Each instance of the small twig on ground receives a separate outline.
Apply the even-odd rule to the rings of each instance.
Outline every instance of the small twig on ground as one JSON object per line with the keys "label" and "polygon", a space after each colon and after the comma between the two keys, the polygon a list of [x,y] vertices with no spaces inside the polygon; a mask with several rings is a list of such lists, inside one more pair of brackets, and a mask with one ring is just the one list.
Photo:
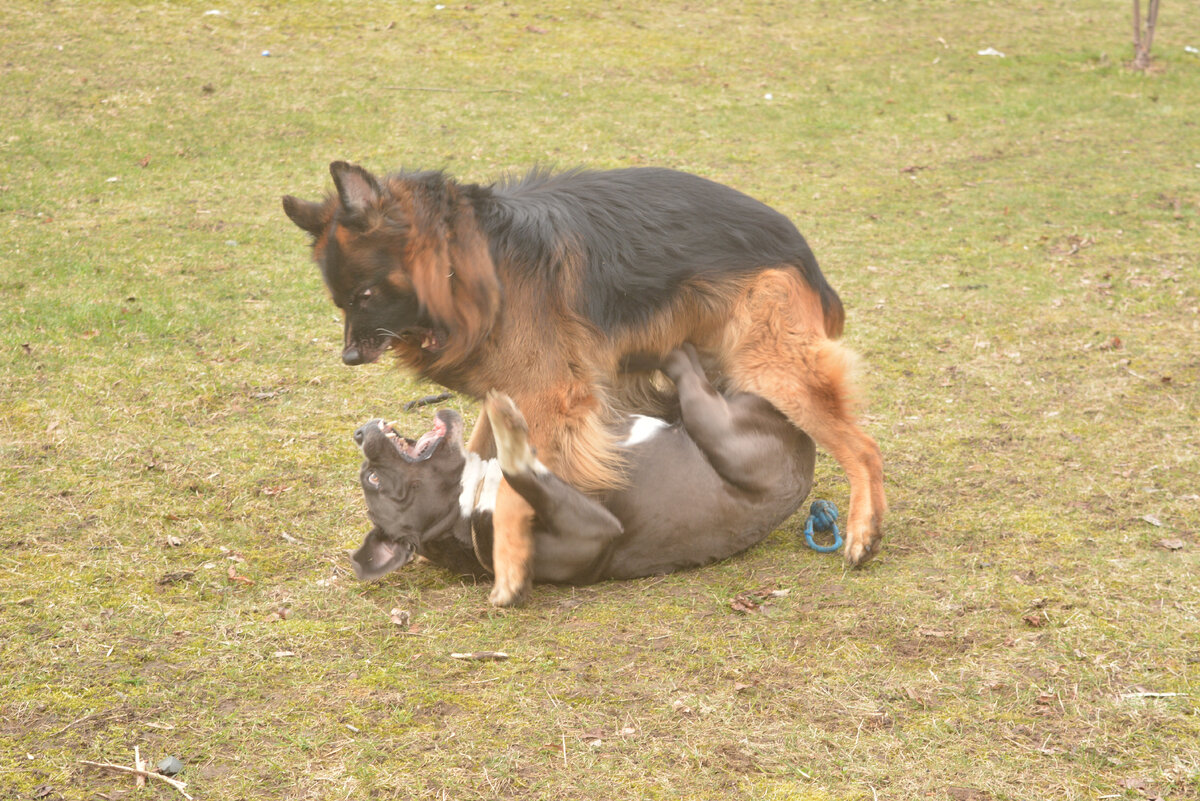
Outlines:
{"label": "small twig on ground", "polygon": [[166,783],[174,788],[189,801],[193,801],[192,797],[185,791],[186,783],[171,778],[158,773],[138,769],[111,763],[105,763],[86,760],[78,760],[78,763],[138,776],[143,779],[152,778]]}
{"label": "small twig on ground", "polygon": [[453,393],[448,392],[444,392],[439,394],[427,396],[407,402],[403,407],[405,411],[411,411],[417,408],[449,400],[454,397]]}
{"label": "small twig on ground", "polygon": [[508,659],[508,655],[506,652],[494,651],[487,651],[483,652],[451,653],[451,658],[458,660],[491,661],[502,661]]}
{"label": "small twig on ground", "polygon": [[89,713],[71,722],[65,726],[49,735],[50,739],[65,732],[75,726],[98,716],[95,712],[89,709]]}
{"label": "small twig on ground", "polygon": [[493,88],[459,88],[437,87],[402,86],[387,86],[387,90],[408,91],[439,92],[446,93],[505,93],[521,95],[525,92],[516,90]]}

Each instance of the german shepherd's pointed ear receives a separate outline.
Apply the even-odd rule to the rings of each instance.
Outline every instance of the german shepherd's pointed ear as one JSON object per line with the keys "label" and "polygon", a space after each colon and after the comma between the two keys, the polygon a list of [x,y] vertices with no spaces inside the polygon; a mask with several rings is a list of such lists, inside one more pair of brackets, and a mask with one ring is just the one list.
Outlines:
{"label": "german shepherd's pointed ear", "polygon": [[330,172],[334,181],[342,207],[350,216],[360,216],[379,201],[381,194],[380,186],[373,175],[361,167],[342,161],[335,161],[330,164]]}
{"label": "german shepherd's pointed ear", "polygon": [[307,201],[289,195],[283,197],[282,202],[285,213],[297,226],[315,237],[322,233],[328,220],[325,211],[325,204]]}

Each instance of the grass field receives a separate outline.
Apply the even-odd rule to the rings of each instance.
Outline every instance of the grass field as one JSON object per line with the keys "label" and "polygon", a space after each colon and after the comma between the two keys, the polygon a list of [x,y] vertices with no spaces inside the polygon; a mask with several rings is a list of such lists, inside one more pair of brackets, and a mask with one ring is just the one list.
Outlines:
{"label": "grass field", "polygon": [[[173,790],[79,764],[179,756],[189,794],[199,799],[529,798],[980,799],[1200,798],[1200,55],[1200,4],[1164,2],[1150,74],[1132,73],[1128,1],[741,2],[735,11],[704,3],[403,3],[15,2],[0,24],[0,798],[183,798]],[[531,167],[662,165],[698,172],[759,197],[795,219],[848,307],[847,341],[863,356],[864,424],[884,449],[891,512],[882,556],[861,572],[800,547],[798,517],[748,554],[701,571],[586,588],[539,587],[528,608],[502,612],[486,605],[487,591],[420,564],[369,586],[355,582],[346,555],[367,529],[351,432],[371,416],[399,417],[421,431],[431,412],[400,413],[403,401],[435,391],[382,363],[358,369],[340,364],[341,325],[279,196],[319,197],[335,158],[374,168],[439,167],[472,182]],[[817,494],[845,507],[848,487],[832,459],[819,458]],[[762,589],[786,590],[758,613],[735,612],[732,599]],[[456,662],[452,651],[506,650],[506,662]],[[450,402],[473,420],[478,408],[464,397]],[[410,612],[411,627],[391,623],[393,607]]]}

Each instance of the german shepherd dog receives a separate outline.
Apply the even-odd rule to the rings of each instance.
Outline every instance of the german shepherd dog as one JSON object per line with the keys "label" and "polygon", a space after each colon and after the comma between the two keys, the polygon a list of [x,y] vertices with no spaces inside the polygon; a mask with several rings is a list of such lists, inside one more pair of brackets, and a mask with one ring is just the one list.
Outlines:
{"label": "german shepherd dog", "polygon": [[[576,489],[596,493],[623,484],[621,455],[612,432],[620,412],[654,411],[656,397],[653,372],[628,369],[641,357],[654,364],[685,342],[692,342],[723,390],[759,394],[836,458],[851,482],[845,560],[856,567],[878,552],[886,507],[880,450],[858,426],[853,412],[852,353],[836,341],[844,326],[844,310],[801,234],[784,215],[729,187],[690,174],[654,168],[553,173],[542,170],[491,185],[461,184],[441,172],[400,172],[378,178],[361,167],[338,161],[329,166],[337,190],[318,203],[284,196],[287,217],[312,236],[312,251],[334,302],[345,314],[343,362],[353,365],[373,362],[390,348],[401,366],[456,391],[481,399],[492,389],[509,395],[530,421],[529,436],[542,462]],[[523,602],[532,581],[532,508],[506,483],[500,487],[493,518],[495,583],[489,600],[502,607]],[[483,417],[467,447],[483,456],[492,455],[492,434]]]}

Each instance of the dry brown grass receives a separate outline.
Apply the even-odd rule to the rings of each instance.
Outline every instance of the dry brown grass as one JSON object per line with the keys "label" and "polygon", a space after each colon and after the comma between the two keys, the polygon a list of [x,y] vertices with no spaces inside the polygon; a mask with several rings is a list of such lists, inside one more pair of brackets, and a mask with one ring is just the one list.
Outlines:
{"label": "dry brown grass", "polygon": [[[1125,9],[1094,1],[1053,4],[743,4],[734,12],[696,5],[306,4],[220,9],[195,5],[17,3],[0,28],[0,487],[0,797],[122,798],[133,783],[77,764],[177,754],[196,798],[955,798],[1190,798],[1200,795],[1198,722],[1200,272],[1195,259],[1200,200],[1200,62],[1181,48],[1200,26],[1197,7],[1171,3],[1159,24],[1155,74],[1128,73]],[[365,530],[351,431],[429,390],[382,366],[352,371],[337,362],[341,327],[277,198],[322,192],[327,162],[340,157],[383,171],[404,162],[481,180],[532,164],[661,164],[697,171],[760,196],[796,219],[849,307],[848,342],[863,354],[867,427],[884,448],[892,509],[883,556],[858,574],[798,546],[799,519],[741,558],[690,574],[588,588],[539,588],[529,609],[502,613],[486,606],[486,592],[422,564],[369,587],[354,583],[345,554]],[[789,591],[760,614],[736,614],[730,599],[765,586]],[[820,462],[818,494],[845,506],[846,486],[828,459]],[[507,650],[507,662],[458,663],[452,651]],[[389,622],[393,606],[412,613],[412,632]]]}

